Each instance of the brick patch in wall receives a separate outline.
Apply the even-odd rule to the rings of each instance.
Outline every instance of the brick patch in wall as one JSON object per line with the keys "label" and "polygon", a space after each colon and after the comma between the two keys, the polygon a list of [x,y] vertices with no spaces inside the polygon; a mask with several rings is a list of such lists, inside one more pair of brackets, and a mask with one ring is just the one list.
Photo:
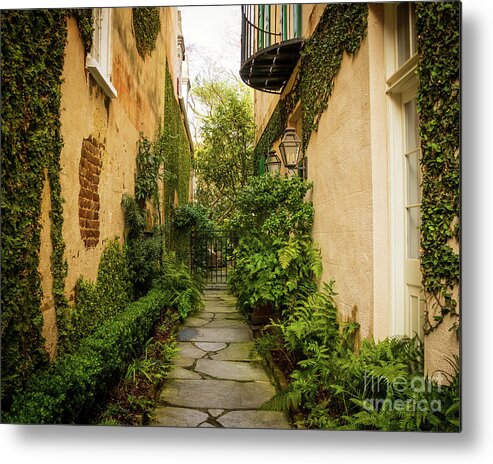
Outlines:
{"label": "brick patch in wall", "polygon": [[83,140],[79,168],[79,222],[81,237],[84,242],[86,248],[94,247],[99,243],[100,231],[100,220],[99,216],[100,206],[100,200],[98,190],[100,176],[102,165],[101,154],[102,144],[97,141],[94,137],[90,136],[89,138]]}

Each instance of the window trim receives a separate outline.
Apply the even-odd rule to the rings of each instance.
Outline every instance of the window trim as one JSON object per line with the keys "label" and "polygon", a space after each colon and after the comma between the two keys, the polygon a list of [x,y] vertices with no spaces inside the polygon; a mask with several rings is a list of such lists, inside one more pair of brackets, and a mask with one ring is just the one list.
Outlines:
{"label": "window trim", "polygon": [[384,39],[386,82],[388,129],[389,133],[387,149],[389,156],[390,218],[391,262],[391,309],[389,321],[389,334],[394,335],[404,335],[409,327],[410,311],[405,310],[409,289],[406,285],[407,261],[411,261],[406,254],[408,238],[403,208],[405,197],[405,180],[403,152],[403,117],[402,110],[403,100],[411,93],[415,93],[418,87],[417,67],[419,59],[418,52],[413,55],[399,67],[397,56],[397,29],[396,12],[397,4],[385,4]]}
{"label": "window trim", "polygon": [[[94,48],[96,43],[93,43],[93,47],[90,53],[87,54],[85,64],[86,68],[107,96],[113,99],[117,97],[117,91],[111,81],[111,56],[112,54],[111,33],[112,15],[111,8],[108,8],[108,14],[104,20],[107,21],[107,39],[104,59],[107,59],[107,73],[104,72],[101,63],[96,60],[92,55],[96,55]],[[95,30],[94,35],[96,31],[96,28],[101,27],[101,31],[105,28],[94,23]],[[102,46],[97,54],[101,55]],[[94,13],[94,21],[96,21],[96,16]],[[100,10],[105,10],[104,8],[100,8]]]}

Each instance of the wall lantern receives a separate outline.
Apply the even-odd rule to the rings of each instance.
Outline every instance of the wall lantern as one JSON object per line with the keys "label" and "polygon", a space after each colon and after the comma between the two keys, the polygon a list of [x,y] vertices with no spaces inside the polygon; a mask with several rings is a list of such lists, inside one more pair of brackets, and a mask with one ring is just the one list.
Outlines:
{"label": "wall lantern", "polygon": [[297,135],[295,129],[287,127],[285,131],[281,142],[279,146],[282,158],[284,164],[287,169],[293,169],[298,167],[300,156],[302,142]]}
{"label": "wall lantern", "polygon": [[281,162],[275,151],[276,150],[271,150],[267,157],[265,164],[267,171],[272,174],[278,173],[280,171],[281,163]]}

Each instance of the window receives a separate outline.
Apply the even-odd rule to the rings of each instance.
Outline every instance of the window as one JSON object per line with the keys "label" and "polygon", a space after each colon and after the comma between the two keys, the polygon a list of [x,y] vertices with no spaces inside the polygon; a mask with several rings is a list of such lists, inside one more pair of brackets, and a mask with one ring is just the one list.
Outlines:
{"label": "window", "polygon": [[400,67],[416,53],[416,39],[415,16],[415,7],[413,3],[398,3],[396,10],[397,32],[397,59],[398,67]]}
{"label": "window", "polygon": [[111,81],[111,14],[111,8],[93,8],[93,15],[94,22],[93,45],[90,53],[86,58],[86,67],[96,81],[101,87],[105,94],[111,98],[117,97],[117,92]]}
{"label": "window", "polygon": [[402,3],[385,5],[385,57],[386,61],[389,129],[390,138],[389,145],[392,210],[392,229],[393,305],[391,331],[392,335],[423,335],[423,297],[421,285],[420,258],[420,235],[421,177],[419,123],[416,100],[418,84],[416,73],[418,57],[417,53],[414,3]]}
{"label": "window", "polygon": [[406,254],[408,259],[419,259],[420,214],[421,192],[421,174],[419,160],[420,156],[418,122],[415,97],[403,104],[403,117],[405,140],[404,144],[405,174],[406,191],[405,196],[406,224],[406,233],[407,237]]}

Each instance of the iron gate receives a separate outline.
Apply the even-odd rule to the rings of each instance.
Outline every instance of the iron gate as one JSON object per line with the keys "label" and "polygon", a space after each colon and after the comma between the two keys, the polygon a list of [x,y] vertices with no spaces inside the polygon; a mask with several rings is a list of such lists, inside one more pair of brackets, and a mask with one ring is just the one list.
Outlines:
{"label": "iron gate", "polygon": [[199,273],[203,275],[206,284],[225,286],[228,278],[228,274],[234,265],[233,256],[233,241],[230,235],[223,231],[215,231],[206,238],[198,237],[194,235],[191,236],[191,265],[193,273]]}

